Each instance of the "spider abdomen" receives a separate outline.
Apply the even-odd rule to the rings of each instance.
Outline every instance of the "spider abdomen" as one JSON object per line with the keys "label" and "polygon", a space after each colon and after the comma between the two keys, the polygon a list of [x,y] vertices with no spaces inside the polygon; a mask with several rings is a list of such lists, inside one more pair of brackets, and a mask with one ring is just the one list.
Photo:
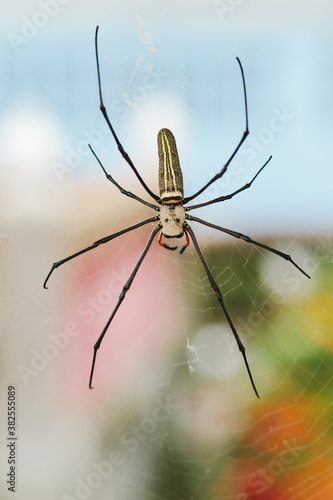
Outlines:
{"label": "spider abdomen", "polygon": [[183,183],[183,178],[175,139],[170,130],[165,128],[160,130],[157,137],[159,162],[159,183],[160,199],[163,204],[171,204],[178,203],[184,198]]}

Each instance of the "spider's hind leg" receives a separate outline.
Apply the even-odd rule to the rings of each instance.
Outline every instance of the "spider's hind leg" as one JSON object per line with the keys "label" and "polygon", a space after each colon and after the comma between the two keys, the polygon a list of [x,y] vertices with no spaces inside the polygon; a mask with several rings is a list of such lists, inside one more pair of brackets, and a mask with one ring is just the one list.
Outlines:
{"label": "spider's hind leg", "polygon": [[92,382],[96,360],[97,352],[110,325],[121,304],[130,288],[135,277],[155,237],[158,232],[161,228],[159,223],[153,230],[141,255],[139,259],[127,281],[123,287],[119,297],[118,301],[107,322],[102,332],[98,338],[94,346],[94,350],[89,383],[89,388],[92,389]]}
{"label": "spider's hind leg", "polygon": [[189,225],[187,225],[186,228],[190,235],[200,260],[204,268],[213,290],[220,305],[225,315],[233,334],[239,349],[243,357],[251,384],[254,391],[257,397],[260,398],[259,394],[256,388],[249,365],[247,359],[244,345],[243,344],[235,327],[224,303],[223,296],[213,276],[201,251],[193,231]]}

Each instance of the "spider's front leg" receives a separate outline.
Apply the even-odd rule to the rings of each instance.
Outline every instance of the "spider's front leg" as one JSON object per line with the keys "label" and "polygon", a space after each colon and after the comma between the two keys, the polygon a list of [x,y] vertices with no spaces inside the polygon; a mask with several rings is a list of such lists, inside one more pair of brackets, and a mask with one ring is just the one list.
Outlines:
{"label": "spider's front leg", "polygon": [[224,175],[232,161],[242,145],[249,134],[248,114],[246,86],[244,73],[242,65],[238,57],[235,57],[238,63],[240,68],[243,86],[244,99],[245,111],[245,129],[239,142],[235,149],[223,167],[220,172],[218,172],[215,176],[193,195],[184,198],[183,203],[186,204],[198,196],[204,191],[213,183]]}
{"label": "spider's front leg", "polygon": [[109,118],[103,101],[100,71],[98,51],[98,34],[99,26],[97,26],[95,33],[95,50],[97,69],[98,82],[100,103],[100,109],[107,124],[110,130],[117,145],[118,149],[122,156],[128,164],[145,190],[156,202],[160,199],[156,194],[152,192],[140,175],[128,154],[124,149],[111,123]]}

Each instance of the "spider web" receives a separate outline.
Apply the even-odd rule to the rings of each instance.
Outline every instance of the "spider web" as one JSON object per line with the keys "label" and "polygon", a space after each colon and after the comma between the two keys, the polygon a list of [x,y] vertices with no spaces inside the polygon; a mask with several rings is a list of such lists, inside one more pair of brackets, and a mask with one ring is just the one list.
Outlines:
{"label": "spider web", "polygon": [[[322,459],[329,456],[331,448],[325,437],[329,431],[329,406],[323,404],[327,397],[326,391],[316,387],[328,368],[330,355],[326,347],[319,349],[315,333],[304,317],[312,314],[308,302],[317,293],[320,297],[328,284],[317,268],[316,285],[308,285],[295,279],[281,290],[277,285],[275,272],[268,279],[266,271],[269,263],[280,275],[283,267],[270,259],[261,251],[248,250],[245,245],[222,245],[216,245],[215,252],[211,243],[203,246],[217,281],[222,283],[230,312],[240,311],[239,300],[233,305],[231,295],[244,294],[243,305],[244,313],[235,320],[243,326],[239,331],[248,349],[250,363],[263,399],[268,399],[259,410],[240,355],[232,344],[229,329],[218,306],[211,302],[212,294],[209,285],[191,251],[182,259],[176,259],[180,269],[175,288],[186,296],[186,304],[181,304],[187,319],[182,326],[184,337],[180,342],[179,361],[174,361],[160,383],[154,382],[145,396],[141,416],[128,415],[127,430],[110,439],[114,447],[120,441],[128,451],[127,471],[113,493],[121,496],[121,488],[125,488],[129,477],[133,478],[133,494],[137,498],[201,498],[203,494],[208,498],[247,498],[256,497],[288,498],[283,491],[285,484],[293,488],[294,498],[316,498],[330,487],[330,462]],[[307,244],[295,240],[284,245],[298,251],[308,263],[307,271],[315,262]],[[304,480],[302,469],[312,469],[319,449],[321,458],[316,475],[311,482]],[[165,401],[164,410],[171,415],[167,422],[156,422],[156,408],[161,408],[161,400]],[[255,279],[258,292],[246,290],[244,282]],[[224,254],[224,265],[212,264],[220,252]],[[240,260],[240,274],[233,270]],[[323,410],[314,418],[318,405]],[[313,441],[312,436],[315,431],[318,437]],[[175,327],[169,324],[170,331]]]}
{"label": "spider web", "polygon": [[[191,245],[182,256],[154,245],[118,315],[118,321],[104,343],[98,358],[93,392],[87,389],[93,341],[113,306],[108,304],[87,329],[74,338],[52,358],[45,347],[55,343],[48,337],[32,344],[48,363],[34,376],[25,379],[13,374],[11,379],[18,389],[20,405],[20,458],[25,464],[34,452],[29,438],[35,429],[42,437],[45,430],[35,426],[26,406],[27,402],[46,387],[66,388],[55,400],[58,409],[54,417],[36,398],[36,404],[43,418],[55,429],[58,441],[49,437],[48,444],[55,451],[51,463],[41,469],[49,482],[63,460],[62,439],[76,446],[67,452],[75,462],[70,469],[62,470],[63,479],[57,486],[61,499],[78,498],[171,498],[289,498],[286,492],[292,488],[294,498],[319,498],[330,489],[331,375],[330,367],[332,274],[330,268],[332,239],[304,241],[300,238],[268,241],[273,245],[291,253],[312,275],[311,282],[299,277],[287,263],[245,243],[223,240],[213,232],[209,242],[198,236],[209,266],[225,297],[226,304],[246,348],[251,369],[261,397],[259,402],[254,395],[241,357],[225,319]],[[117,247],[103,248],[87,261],[86,257],[65,271],[59,283],[54,278],[53,287],[69,287],[66,294],[67,310],[63,300],[57,306],[66,311],[60,322],[79,321],[77,305],[105,289],[117,263],[129,246],[137,255],[149,233],[148,228],[140,235],[130,235]],[[30,350],[33,327],[27,313],[25,322],[28,338],[17,337],[16,347],[7,354],[20,366],[32,367]],[[7,243],[19,255],[24,242],[25,251],[35,247],[32,236],[25,235],[24,239],[5,241],[2,250],[7,256]],[[142,290],[149,303],[143,314],[148,315],[143,324],[135,305]],[[37,299],[21,301],[20,310],[41,314]],[[137,257],[126,256],[123,273],[128,275]],[[119,339],[130,331],[128,324],[136,324],[127,344],[119,345]],[[37,438],[36,453],[48,452]],[[13,332],[21,332],[22,324],[14,325]],[[21,481],[29,481],[20,467]],[[278,280],[287,272],[288,283]],[[149,271],[160,280],[147,279]],[[80,286],[76,286],[70,278],[73,273]],[[162,308],[171,305],[172,309],[166,315]],[[127,215],[131,219],[138,215],[135,210]],[[138,365],[133,369],[134,358],[140,358]],[[149,348],[154,338],[161,341]],[[304,472],[311,471],[311,480]],[[53,334],[65,330],[59,327]]]}
{"label": "spider web", "polygon": [[[176,304],[167,326],[169,334],[176,329],[178,338],[170,351],[159,354],[159,363],[149,362],[149,375],[144,383],[145,368],[141,367],[139,396],[130,411],[122,396],[123,404],[109,407],[102,404],[98,413],[101,438],[98,463],[82,479],[85,484],[94,485],[94,471],[102,477],[108,470],[113,455],[122,464],[115,466],[111,480],[101,481],[97,497],[106,499],[111,492],[119,498],[261,498],[288,498],[284,487],[292,488],[294,498],[317,498],[330,487],[330,444],[326,437],[330,430],[330,392],[327,384],[322,388],[320,384],[330,365],[329,339],[318,339],[318,328],[314,331],[317,302],[325,302],[330,296],[332,275],[327,281],[322,268],[328,266],[329,260],[317,265],[318,242],[307,244],[299,239],[271,241],[275,245],[293,253],[313,276],[311,284],[287,270],[289,264],[276,260],[262,251],[238,242],[225,243],[216,238],[202,246],[213,274],[223,290],[228,307],[247,349],[250,365],[262,398],[259,405],[252,391],[242,359],[224,317],[192,248],[181,257],[158,249],[159,259],[155,272],[163,276],[163,259],[176,273],[176,279],[171,281],[167,275],[159,284],[159,294],[178,294],[182,297]],[[316,471],[311,482],[304,480],[304,468]],[[171,320],[178,315],[177,306],[184,312],[181,324]],[[150,318],[149,329],[156,330],[156,318]],[[326,305],[326,318],[332,317]],[[163,355],[167,360],[160,369]]]}
{"label": "spider web", "polygon": [[[50,280],[48,293],[40,288],[51,263],[82,248],[91,242],[152,215],[145,208],[120,195],[112,185],[99,178],[51,191],[47,205],[45,196],[35,193],[38,209],[19,203],[28,183],[25,177],[7,186],[13,200],[9,213],[0,236],[3,325],[1,344],[4,354],[1,401],[6,402],[8,383],[17,387],[18,419],[18,498],[153,500],[254,500],[325,499],[332,496],[332,354],[333,240],[328,231],[321,231],[328,236],[279,235],[277,228],[260,232],[246,227],[250,217],[237,197],[227,208],[240,207],[243,221],[227,225],[288,254],[312,276],[308,281],[291,264],[266,251],[191,222],[210,269],[225,298],[226,306],[246,348],[248,360],[261,400],[257,400],[251,386],[242,357],[192,244],[183,255],[163,249],[155,240],[97,355],[93,392],[87,389],[94,345],[149,236],[152,227],[143,227],[60,267]],[[133,89],[154,64],[140,52],[137,64],[125,87],[129,108],[136,110]],[[119,159],[113,167],[120,184],[144,196]],[[8,471],[4,426],[2,433],[1,492],[7,493],[6,475]],[[225,213],[206,209],[195,214],[220,225]],[[156,158],[144,159],[145,178],[156,178]],[[193,172],[183,171],[188,190],[202,180]],[[265,190],[250,190],[247,197],[265,196]],[[150,105],[150,96],[137,106],[140,110]],[[38,480],[32,479],[32,469],[38,471]],[[50,206],[50,211],[42,214],[41,206]]]}

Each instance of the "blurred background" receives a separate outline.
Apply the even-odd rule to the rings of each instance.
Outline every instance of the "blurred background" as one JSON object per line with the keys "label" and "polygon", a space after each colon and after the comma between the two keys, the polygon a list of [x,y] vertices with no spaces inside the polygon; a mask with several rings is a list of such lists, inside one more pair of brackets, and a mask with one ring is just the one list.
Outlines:
{"label": "blurred background", "polygon": [[[1,224],[0,233],[1,271],[1,415],[0,482],[1,498],[10,498],[7,411],[8,386],[15,387],[16,410],[15,488],[18,499],[165,499],[254,500],[325,499],[333,496],[332,411],[333,210],[331,145],[333,104],[332,3],[328,1],[223,0],[175,1],[58,0],[20,1],[2,1],[0,77]],[[250,181],[271,154],[273,158],[250,188],[229,201],[197,210],[193,215],[242,233],[289,254],[312,277],[309,281],[294,266],[273,254],[196,223],[191,224],[243,342],[261,400],[255,398],[241,355],[192,245],[181,255],[153,243],[101,346],[97,358],[92,391],[87,389],[94,346],[154,227],[150,224],[128,233],[56,269],[45,290],[41,287],[52,264],[98,240],[153,215],[150,209],[122,195],[107,179],[87,146],[89,142],[104,165],[120,185],[151,202],[120,153],[100,113],[93,32],[98,24],[103,97],[112,123],[126,151],[151,189],[157,193],[157,131],[168,126],[176,136],[187,197],[198,190],[220,170],[239,142],[246,123],[241,75],[235,56],[242,61],[247,85],[250,135],[223,177],[195,200],[196,204],[234,191]]]}

